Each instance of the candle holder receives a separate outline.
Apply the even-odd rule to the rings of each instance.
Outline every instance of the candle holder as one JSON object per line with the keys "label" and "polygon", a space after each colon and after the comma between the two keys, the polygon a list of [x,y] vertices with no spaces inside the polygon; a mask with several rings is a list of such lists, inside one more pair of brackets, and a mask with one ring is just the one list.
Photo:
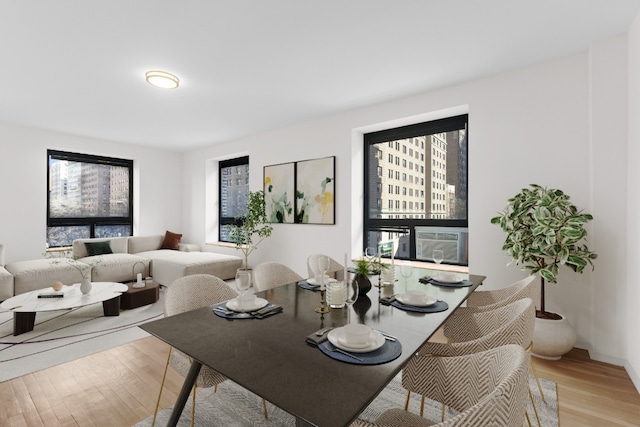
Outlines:
{"label": "candle holder", "polygon": [[320,291],[321,301],[321,305],[315,308],[315,312],[320,313],[328,313],[330,310],[327,304],[326,299],[326,289],[321,289]]}

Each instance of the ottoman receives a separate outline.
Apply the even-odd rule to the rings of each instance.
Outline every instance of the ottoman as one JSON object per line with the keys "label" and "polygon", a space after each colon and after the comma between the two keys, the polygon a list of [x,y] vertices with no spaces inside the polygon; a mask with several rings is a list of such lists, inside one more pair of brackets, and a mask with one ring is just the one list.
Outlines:
{"label": "ottoman", "polygon": [[234,278],[237,270],[242,264],[242,259],[236,256],[220,254],[208,252],[182,252],[176,251],[171,256],[152,260],[153,281],[162,285],[167,286],[175,280],[181,277],[194,274],[207,274],[215,276],[223,280]]}
{"label": "ottoman", "polygon": [[129,289],[120,296],[120,309],[131,309],[155,303],[159,298],[159,287],[158,283],[152,282],[146,282],[145,287],[141,288],[132,288],[135,282],[126,283]]}

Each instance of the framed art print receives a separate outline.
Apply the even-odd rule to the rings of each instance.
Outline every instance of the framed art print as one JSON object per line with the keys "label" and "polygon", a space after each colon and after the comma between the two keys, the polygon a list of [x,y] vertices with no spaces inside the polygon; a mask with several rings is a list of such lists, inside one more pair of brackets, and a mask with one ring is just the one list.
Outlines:
{"label": "framed art print", "polygon": [[334,180],[335,168],[335,156],[323,158],[296,162],[295,177],[296,204],[295,211],[295,223],[318,224],[335,224],[335,184]]}
{"label": "framed art print", "polygon": [[285,163],[276,165],[264,166],[264,173],[265,210],[269,221],[273,223],[294,223],[295,183],[295,163]]}

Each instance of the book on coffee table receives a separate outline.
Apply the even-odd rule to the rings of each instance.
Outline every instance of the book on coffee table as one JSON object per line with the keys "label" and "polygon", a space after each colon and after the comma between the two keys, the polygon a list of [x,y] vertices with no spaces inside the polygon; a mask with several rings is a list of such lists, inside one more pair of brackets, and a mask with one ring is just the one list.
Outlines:
{"label": "book on coffee table", "polygon": [[70,286],[65,285],[58,291],[53,290],[53,288],[48,288],[52,290],[44,290],[38,293],[38,298],[61,298],[70,293],[74,288]]}

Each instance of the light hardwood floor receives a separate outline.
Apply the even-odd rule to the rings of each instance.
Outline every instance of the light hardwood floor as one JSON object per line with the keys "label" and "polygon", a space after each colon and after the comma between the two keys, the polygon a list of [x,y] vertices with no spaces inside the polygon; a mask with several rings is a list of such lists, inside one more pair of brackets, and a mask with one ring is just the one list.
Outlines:
{"label": "light hardwood floor", "polygon": [[[0,426],[130,426],[152,415],[167,354],[167,345],[151,337],[64,364],[8,381],[0,383]],[[556,381],[558,390],[560,425],[564,427],[581,426],[640,426],[640,396],[623,368],[589,360],[586,351],[575,349],[561,359],[553,362],[533,359],[540,377]],[[161,408],[172,406],[183,379],[170,371],[161,403]]]}

